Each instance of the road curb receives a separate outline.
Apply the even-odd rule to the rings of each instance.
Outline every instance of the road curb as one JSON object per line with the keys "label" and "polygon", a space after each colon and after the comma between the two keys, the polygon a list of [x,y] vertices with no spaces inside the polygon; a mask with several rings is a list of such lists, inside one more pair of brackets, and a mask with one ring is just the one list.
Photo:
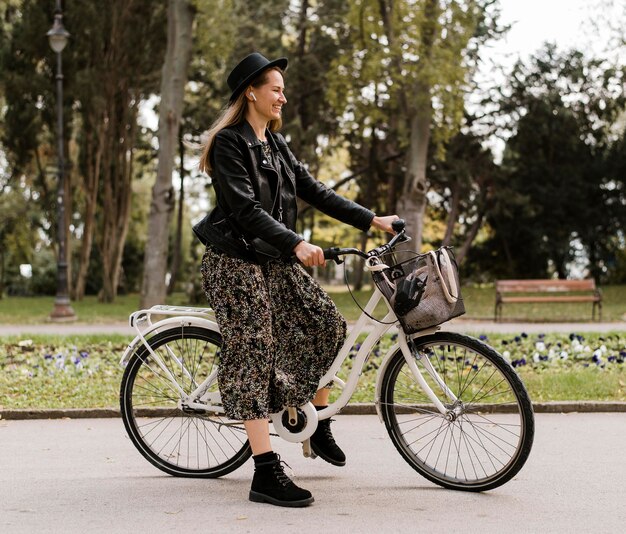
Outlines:
{"label": "road curb", "polygon": [[[120,411],[116,408],[100,408],[82,409],[77,408],[73,409],[0,409],[0,420],[24,420],[47,419],[75,419],[98,418],[113,418],[120,417]],[[578,401],[557,402],[537,403],[533,404],[535,413],[591,413],[595,412],[614,413],[626,413],[626,402]],[[375,403],[350,403],[342,410],[340,414],[351,415],[369,415],[376,414]]]}

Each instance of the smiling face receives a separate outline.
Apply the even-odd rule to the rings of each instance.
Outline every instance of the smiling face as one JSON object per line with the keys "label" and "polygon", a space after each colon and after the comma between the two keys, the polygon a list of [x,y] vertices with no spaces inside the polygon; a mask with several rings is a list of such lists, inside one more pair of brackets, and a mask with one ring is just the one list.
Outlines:
{"label": "smiling face", "polygon": [[284,94],[284,83],[282,73],[277,69],[272,69],[265,72],[258,82],[258,85],[251,85],[246,92],[248,100],[249,109],[253,109],[258,116],[268,122],[274,120],[281,120],[282,106],[286,104],[287,100]]}

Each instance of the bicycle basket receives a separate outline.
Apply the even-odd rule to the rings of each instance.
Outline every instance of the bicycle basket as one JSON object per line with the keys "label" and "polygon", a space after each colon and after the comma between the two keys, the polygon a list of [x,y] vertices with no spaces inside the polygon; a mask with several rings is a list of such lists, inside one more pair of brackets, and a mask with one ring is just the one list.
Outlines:
{"label": "bicycle basket", "polygon": [[379,271],[373,272],[373,280],[396,314],[405,333],[410,334],[440,324],[465,313],[464,303],[461,295],[457,265],[451,247],[443,247],[438,250],[423,254]]}

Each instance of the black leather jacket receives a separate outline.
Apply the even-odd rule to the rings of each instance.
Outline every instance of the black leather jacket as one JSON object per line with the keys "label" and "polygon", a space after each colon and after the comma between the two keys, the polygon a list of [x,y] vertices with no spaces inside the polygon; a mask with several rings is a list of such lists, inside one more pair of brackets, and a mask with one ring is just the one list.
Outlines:
{"label": "black leather jacket", "polygon": [[[204,244],[211,244],[223,252],[240,258],[255,261],[245,244],[255,238],[260,238],[280,251],[284,258],[290,257],[295,246],[304,239],[296,233],[297,207],[296,197],[300,198],[330,216],[365,231],[369,228],[374,215],[371,211],[339,195],[311,176],[302,163],[295,158],[282,135],[266,131],[267,139],[275,155],[273,165],[264,156],[261,144],[249,123],[245,119],[242,123],[225,128],[217,134],[211,154],[212,178],[218,205],[192,229]],[[277,221],[276,205],[282,206],[282,222]],[[279,203],[273,194],[278,184],[280,195]]]}

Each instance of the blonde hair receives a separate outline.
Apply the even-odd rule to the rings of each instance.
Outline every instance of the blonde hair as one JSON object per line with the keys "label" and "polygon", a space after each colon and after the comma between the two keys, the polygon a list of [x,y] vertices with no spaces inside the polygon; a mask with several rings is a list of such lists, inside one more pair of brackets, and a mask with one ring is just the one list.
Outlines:
{"label": "blonde hair", "polygon": [[[199,170],[209,175],[211,174],[212,170],[210,158],[216,135],[223,129],[229,126],[241,123],[244,119],[248,104],[244,90],[236,99],[220,112],[218,117],[207,131],[203,134],[204,142],[202,145],[202,152],[199,163]],[[284,77],[283,70],[277,67],[273,67],[262,72],[250,85],[257,88],[263,85],[267,82],[267,76],[270,70],[277,70]],[[279,130],[282,125],[282,119],[276,119],[269,122],[268,127],[271,132]]]}

